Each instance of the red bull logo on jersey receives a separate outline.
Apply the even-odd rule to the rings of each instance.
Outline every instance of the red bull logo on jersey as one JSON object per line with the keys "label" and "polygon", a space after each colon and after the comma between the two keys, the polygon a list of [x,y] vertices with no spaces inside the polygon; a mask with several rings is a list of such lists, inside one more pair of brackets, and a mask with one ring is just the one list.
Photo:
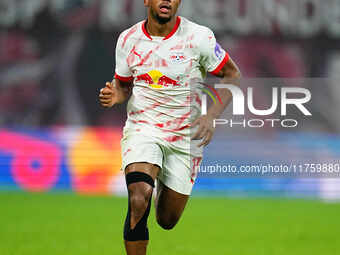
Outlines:
{"label": "red bull logo on jersey", "polygon": [[168,77],[159,71],[157,70],[151,70],[153,71],[149,71],[148,73],[137,76],[136,82],[144,82],[153,88],[158,89],[165,87],[174,86],[180,86],[179,82]]}

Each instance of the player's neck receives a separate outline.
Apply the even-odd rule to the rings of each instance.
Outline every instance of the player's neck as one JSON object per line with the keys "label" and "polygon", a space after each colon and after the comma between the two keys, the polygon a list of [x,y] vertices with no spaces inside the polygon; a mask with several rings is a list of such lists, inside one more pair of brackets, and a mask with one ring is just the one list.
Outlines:
{"label": "player's neck", "polygon": [[161,24],[150,15],[149,14],[147,21],[146,28],[149,34],[152,36],[166,37],[172,31],[176,24],[176,22],[177,16],[174,16],[170,21],[165,24]]}

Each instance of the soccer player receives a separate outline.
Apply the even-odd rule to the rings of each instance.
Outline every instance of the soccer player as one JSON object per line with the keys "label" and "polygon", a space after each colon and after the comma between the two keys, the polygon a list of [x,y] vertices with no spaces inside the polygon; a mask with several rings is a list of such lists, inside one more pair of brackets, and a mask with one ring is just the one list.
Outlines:
{"label": "soccer player", "polygon": [[143,0],[148,10],[147,19],[122,32],[116,45],[116,59],[115,80],[106,84],[105,88],[101,89],[99,97],[102,106],[109,108],[116,104],[122,103],[129,98],[127,109],[128,115],[121,142],[122,152],[122,169],[124,170],[128,192],[128,210],[124,228],[125,249],[128,255],[146,254],[149,237],[147,225],[153,190],[157,179],[157,191],[155,201],[157,223],[164,229],[170,230],[177,224],[185,207],[195,181],[197,168],[202,160],[203,147],[209,143],[214,133],[213,120],[219,116],[232,99],[231,93],[226,89],[218,89],[220,102],[209,107],[206,115],[201,115],[202,82],[208,72],[223,79],[221,83],[238,85],[240,74],[239,70],[227,53],[216,41],[214,34],[209,28],[196,24],[175,14],[182,0]]}

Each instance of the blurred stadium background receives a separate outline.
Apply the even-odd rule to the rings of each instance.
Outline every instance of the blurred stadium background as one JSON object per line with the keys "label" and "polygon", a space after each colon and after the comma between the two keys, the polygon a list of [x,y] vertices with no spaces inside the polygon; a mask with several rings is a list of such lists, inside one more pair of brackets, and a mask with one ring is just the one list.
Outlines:
{"label": "blurred stadium background", "polygon": [[[22,210],[30,211],[32,223],[44,219],[43,212],[50,213],[56,217],[65,217],[66,213],[57,210],[66,206],[75,218],[86,221],[95,217],[98,222],[97,230],[92,224],[79,242],[78,254],[95,254],[79,243],[89,237],[93,228],[105,235],[111,234],[100,215],[105,210],[120,210],[118,216],[123,219],[125,209],[120,199],[116,197],[116,209],[105,197],[95,201],[98,210],[91,216],[85,213],[94,208],[85,206],[84,198],[76,198],[70,192],[79,194],[124,195],[126,191],[120,169],[120,144],[121,130],[126,117],[125,104],[106,111],[99,106],[97,98],[100,89],[113,76],[115,43],[121,31],[146,17],[142,0],[0,0],[0,191],[0,201],[3,212],[1,237],[8,242],[1,254],[46,254],[42,249],[29,246],[31,253],[24,249],[13,253],[16,241],[20,242],[26,230],[37,225],[15,225],[21,235],[15,240],[11,223],[15,224]],[[270,162],[339,162],[340,156],[340,1],[334,0],[182,0],[181,15],[213,29],[220,43],[239,65],[245,78],[312,78],[311,86],[305,85],[312,93],[313,97],[310,105],[313,117],[308,120],[298,116],[303,124],[294,129],[271,128],[253,129],[226,129],[218,131],[215,138],[206,150],[206,158],[211,161],[232,162],[236,164]],[[304,239],[303,231],[288,231],[292,238],[288,243],[295,252],[291,253],[288,248],[276,249],[284,239],[275,239],[266,251],[261,243],[257,243],[258,254],[340,254],[339,248],[334,245],[334,236],[339,234],[338,214],[340,207],[324,208],[322,203],[294,202],[282,205],[283,197],[335,201],[340,200],[340,178],[229,178],[225,176],[203,175],[198,180],[194,190],[194,202],[208,197],[210,209],[215,207],[224,210],[218,197],[225,196],[252,197],[270,197],[270,201],[235,200],[229,201],[231,212],[227,219],[235,218],[230,229],[242,232],[237,225],[245,220],[239,216],[246,210],[254,210],[248,223],[254,230],[266,221],[262,214],[273,207],[280,211],[290,208],[290,214],[278,216],[283,228],[287,222],[296,222],[306,216],[307,220],[297,228],[312,232],[313,217],[322,214],[327,218],[327,228],[335,227],[333,232],[328,232],[322,223],[315,227],[320,235],[330,235],[307,250],[293,246],[304,241],[312,244],[314,239]],[[191,242],[199,242],[198,237],[186,232],[191,225],[195,226],[195,212],[189,208],[189,224],[179,229],[179,235]],[[260,86],[255,90],[259,102],[271,102],[271,87]],[[60,197],[41,195],[31,196],[18,191],[38,192],[59,191],[69,193]],[[256,233],[252,229],[253,236],[243,239],[237,234],[230,238],[234,242],[229,251],[249,238],[256,238]],[[172,254],[207,254],[183,248]],[[271,228],[267,222],[261,235],[268,236]],[[252,254],[251,249],[243,248],[237,254]],[[199,218],[207,208],[195,208]],[[82,233],[70,229],[75,237]],[[222,237],[214,241],[213,246],[222,241]],[[269,216],[269,222],[276,222],[276,218]],[[105,217],[119,217],[110,214],[106,211]],[[44,204],[49,209],[40,213]],[[55,228],[46,226],[43,230],[48,231]],[[153,250],[163,252],[160,245]],[[175,243],[170,242],[167,247],[175,247]],[[119,252],[111,247],[112,255]],[[220,215],[217,219],[222,223],[224,218]],[[120,235],[120,221],[116,230]],[[62,250],[57,250],[53,254],[61,254]],[[248,206],[242,206],[243,201],[247,201]],[[71,204],[79,207],[74,211]],[[228,142],[222,142],[221,135]],[[305,210],[311,213],[304,216]]]}

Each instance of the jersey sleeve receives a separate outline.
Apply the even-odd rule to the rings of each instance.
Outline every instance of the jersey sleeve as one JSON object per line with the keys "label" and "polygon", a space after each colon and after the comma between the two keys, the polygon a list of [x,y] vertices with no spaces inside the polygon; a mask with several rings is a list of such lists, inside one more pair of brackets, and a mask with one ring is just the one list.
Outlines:
{"label": "jersey sleeve", "polygon": [[200,63],[203,68],[208,72],[216,76],[219,72],[228,61],[229,59],[229,55],[220,45],[216,40],[214,33],[208,28],[205,28],[205,31],[201,34],[203,34],[199,45],[200,53]]}
{"label": "jersey sleeve", "polygon": [[115,74],[115,78],[125,82],[131,81],[133,78],[132,73],[128,65],[127,59],[128,57],[128,53],[127,49],[128,47],[128,43],[123,41],[124,35],[124,31],[119,37],[116,46],[115,56],[116,60]]}

